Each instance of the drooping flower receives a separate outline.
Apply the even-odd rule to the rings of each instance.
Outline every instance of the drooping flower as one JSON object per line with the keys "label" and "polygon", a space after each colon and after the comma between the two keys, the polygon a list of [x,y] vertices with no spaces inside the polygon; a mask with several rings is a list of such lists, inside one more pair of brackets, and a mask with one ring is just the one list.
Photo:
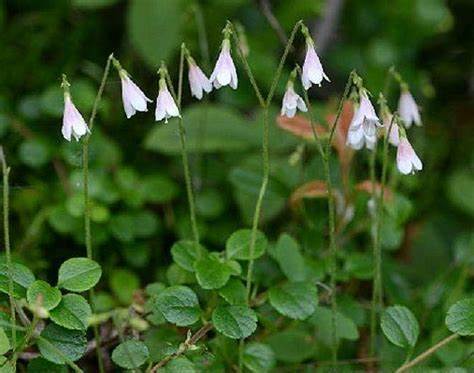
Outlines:
{"label": "drooping flower", "polygon": [[63,136],[67,141],[71,141],[71,135],[78,141],[85,134],[90,132],[85,121],[83,117],[76,107],[72,101],[71,96],[68,90],[69,89],[65,89],[64,98],[64,106],[63,123],[61,131]]}
{"label": "drooping flower", "polygon": [[174,117],[180,117],[179,110],[174,100],[169,91],[164,77],[161,77],[159,84],[159,93],[156,101],[155,120],[158,121],[165,119],[165,123],[167,123],[169,118]]}
{"label": "drooping flower", "polygon": [[294,89],[294,85],[292,81],[289,81],[287,85],[286,91],[282,102],[281,115],[286,117],[291,118],[296,114],[296,110],[298,109],[303,112],[307,112],[307,107],[303,99],[296,93]]}
{"label": "drooping flower", "polygon": [[301,75],[303,87],[307,90],[314,84],[321,86],[321,83],[324,79],[330,82],[330,80],[324,71],[322,65],[314,47],[314,43],[311,38],[307,37],[306,40],[306,54],[302,70],[302,75]]}
{"label": "drooping flower", "polygon": [[418,107],[411,93],[406,89],[402,89],[402,93],[401,93],[398,106],[398,110],[401,118],[406,128],[410,128],[414,122],[417,126],[421,126],[421,119]]}
{"label": "drooping flower", "polygon": [[121,70],[119,74],[121,79],[122,93],[123,104],[124,110],[128,119],[132,117],[137,111],[144,112],[148,112],[147,102],[153,102],[143,92],[131,79],[125,70]]}
{"label": "drooping flower", "polygon": [[200,68],[190,56],[188,59],[188,64],[189,68],[188,75],[189,82],[192,96],[193,96],[200,100],[203,96],[203,90],[207,93],[212,92],[212,84]]}
{"label": "drooping flower", "polygon": [[210,80],[213,84],[216,89],[218,89],[229,84],[233,89],[237,89],[238,83],[238,79],[236,69],[230,53],[230,40],[227,38],[225,38],[222,43],[222,48],[214,69],[211,75]]}
{"label": "drooping flower", "polygon": [[412,146],[406,137],[402,135],[398,146],[396,159],[397,163],[397,168],[401,173],[406,175],[422,170],[422,163],[420,159],[416,154]]}
{"label": "drooping flower", "polygon": [[366,92],[362,91],[360,95],[360,101],[358,109],[356,111],[350,124],[346,144],[352,148],[358,150],[362,148],[365,144],[368,149],[374,149],[377,139],[377,127],[382,127],[382,126],[373,106],[368,97]]}

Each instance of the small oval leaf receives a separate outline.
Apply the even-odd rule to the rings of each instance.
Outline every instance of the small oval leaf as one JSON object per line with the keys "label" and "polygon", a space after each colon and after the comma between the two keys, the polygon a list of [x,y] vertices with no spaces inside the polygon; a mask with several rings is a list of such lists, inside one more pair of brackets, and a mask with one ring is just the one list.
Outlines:
{"label": "small oval leaf", "polygon": [[200,311],[198,299],[195,293],[188,287],[178,285],[170,287],[162,291],[156,298],[155,305],[158,309],[168,321],[179,326],[187,326],[195,323],[199,319]]}
{"label": "small oval leaf", "polygon": [[[38,305],[45,308],[46,310],[50,310],[54,308],[58,305],[61,300],[61,293],[59,289],[52,287],[46,282],[41,280],[38,280],[31,284],[27,291],[27,300],[30,305]],[[36,303],[39,302],[39,304]]]}
{"label": "small oval leaf", "polygon": [[77,292],[82,292],[90,289],[96,285],[101,277],[102,271],[100,265],[96,262],[87,258],[71,258],[63,263],[59,269],[58,282],[58,286],[67,290]]}
{"label": "small oval leaf", "polygon": [[234,339],[239,339],[248,337],[256,330],[257,324],[257,316],[253,310],[246,306],[219,306],[212,312],[212,320],[215,327],[219,332],[228,337]]}
{"label": "small oval leaf", "polygon": [[58,306],[50,311],[50,317],[52,321],[61,326],[68,329],[79,330],[86,330],[87,328],[89,319],[92,313],[91,308],[87,301],[82,296],[75,294],[67,294],[62,299]]}
{"label": "small oval leaf", "polygon": [[396,306],[388,307],[384,312],[381,319],[381,327],[383,332],[389,341],[398,346],[403,348],[414,347],[417,341],[419,333],[419,327],[418,322],[412,312],[407,307],[397,305]]}
{"label": "small oval leaf", "polygon": [[457,302],[449,308],[446,319],[446,324],[449,330],[460,335],[465,336],[474,336],[474,298],[467,298],[461,300]]}
{"label": "small oval leaf", "polygon": [[142,342],[138,340],[127,340],[116,347],[112,353],[112,358],[113,362],[122,368],[129,369],[133,369],[138,368],[145,363],[149,356],[149,352],[147,346]]}
{"label": "small oval leaf", "polygon": [[250,250],[250,246],[252,233],[252,229],[242,229],[233,233],[228,239],[226,243],[226,249],[227,257],[231,259],[245,260],[256,259],[263,255],[267,247],[268,243],[267,239],[263,233],[259,231],[256,232],[256,238],[254,248],[251,256]]}
{"label": "small oval leaf", "polygon": [[69,330],[54,324],[50,324],[42,331],[38,341],[38,347],[42,356],[46,359],[57,364],[65,364],[68,360],[75,361],[81,358],[86,350],[87,344],[87,340],[83,331]]}
{"label": "small oval leaf", "polygon": [[279,312],[284,315],[293,319],[303,320],[309,317],[314,312],[318,302],[316,287],[310,283],[304,282],[291,282],[280,286],[271,288],[269,292],[269,297],[271,305]]}

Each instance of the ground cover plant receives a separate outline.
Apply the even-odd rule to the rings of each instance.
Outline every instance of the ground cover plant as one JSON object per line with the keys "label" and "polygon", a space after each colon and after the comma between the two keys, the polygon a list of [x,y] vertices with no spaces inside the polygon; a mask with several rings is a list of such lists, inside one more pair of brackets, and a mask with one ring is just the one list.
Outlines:
{"label": "ground cover plant", "polygon": [[[470,100],[452,93],[468,87],[451,78],[465,63],[440,56],[430,67],[416,59],[440,49],[466,55],[462,32],[464,3],[397,1],[404,10],[393,14],[384,2],[296,1],[161,1],[76,0],[69,2],[0,2],[0,24],[6,50],[0,53],[5,72],[0,90],[0,118],[4,255],[0,263],[0,371],[260,372],[299,371],[472,371],[474,364],[473,232],[472,126],[467,126]],[[25,87],[20,85],[19,76],[29,76]],[[26,45],[21,62],[12,63]]]}

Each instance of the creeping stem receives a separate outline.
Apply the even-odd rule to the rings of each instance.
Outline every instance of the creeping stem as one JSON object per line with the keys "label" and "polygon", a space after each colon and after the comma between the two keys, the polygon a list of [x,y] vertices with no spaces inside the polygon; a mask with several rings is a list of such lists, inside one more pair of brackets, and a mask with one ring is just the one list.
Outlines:
{"label": "creeping stem", "polygon": [[[91,227],[90,220],[91,206],[89,194],[89,148],[90,132],[85,138],[83,144],[83,182],[84,210],[85,241],[87,256],[89,259],[93,259],[93,253],[91,235]],[[113,59],[112,53],[108,58],[106,64],[100,85],[93,106],[89,122],[89,131],[92,131],[99,104],[101,100],[107,79],[110,71],[111,63]],[[102,355],[100,350],[101,340],[97,325],[93,325],[93,330],[97,348],[97,357],[100,373],[104,373],[104,367]],[[94,297],[94,290],[90,288],[89,294],[89,298],[93,303]]]}
{"label": "creeping stem", "polygon": [[3,147],[0,146],[0,160],[2,164],[3,180],[3,220],[4,240],[8,279],[8,293],[10,306],[11,322],[13,326],[12,331],[12,339],[13,349],[16,350],[16,317],[13,293],[13,281],[12,272],[11,251],[9,229],[9,177],[10,169],[7,165]]}

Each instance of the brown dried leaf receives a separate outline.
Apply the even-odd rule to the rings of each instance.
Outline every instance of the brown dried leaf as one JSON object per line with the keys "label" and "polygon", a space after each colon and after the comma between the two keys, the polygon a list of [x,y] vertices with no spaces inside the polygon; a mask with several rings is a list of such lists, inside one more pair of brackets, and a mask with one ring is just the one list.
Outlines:
{"label": "brown dried leaf", "polygon": [[328,194],[326,181],[316,180],[302,185],[295,190],[292,194],[290,198],[290,205],[293,207],[297,206],[303,198],[326,198]]}
{"label": "brown dried leaf", "polygon": [[[313,132],[311,127],[311,123],[308,119],[303,116],[299,115],[295,115],[292,119],[285,116],[277,116],[277,122],[279,127],[297,136],[306,140],[314,140]],[[315,129],[317,134],[322,137],[328,135],[328,132],[326,128],[319,124],[315,124]]]}
{"label": "brown dried leaf", "polygon": [[[369,180],[364,180],[356,185],[355,188],[356,190],[365,192],[369,194],[372,194],[372,182]],[[393,198],[393,193],[391,189],[389,187],[385,186],[384,191],[384,199],[387,203],[387,201],[391,201]],[[381,184],[377,182],[375,184],[375,192],[378,196],[381,192]]]}

